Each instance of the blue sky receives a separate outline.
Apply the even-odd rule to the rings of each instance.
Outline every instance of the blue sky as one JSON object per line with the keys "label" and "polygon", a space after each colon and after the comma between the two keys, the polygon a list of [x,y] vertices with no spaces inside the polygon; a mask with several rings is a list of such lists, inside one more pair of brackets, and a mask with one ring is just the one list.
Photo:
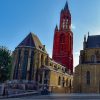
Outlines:
{"label": "blue sky", "polygon": [[[46,48],[49,54],[52,55],[53,40],[54,30],[56,24],[59,24],[60,14],[61,9],[64,7],[66,0],[0,0],[0,45],[3,45],[7,47],[11,50],[13,51],[16,46],[20,43],[29,32],[33,32],[38,36],[42,43],[46,45]],[[88,30],[92,36],[93,33],[94,35],[99,34],[100,30],[100,0],[68,0],[69,6],[70,11],[72,15],[72,29],[74,36],[74,65],[75,67],[78,63],[78,59],[79,53],[82,48],[84,35],[88,33]]]}

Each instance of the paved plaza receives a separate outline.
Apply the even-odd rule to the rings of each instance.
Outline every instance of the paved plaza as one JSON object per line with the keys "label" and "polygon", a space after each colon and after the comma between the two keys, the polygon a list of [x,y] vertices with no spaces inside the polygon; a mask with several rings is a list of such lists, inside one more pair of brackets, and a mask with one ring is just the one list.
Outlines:
{"label": "paved plaza", "polygon": [[49,95],[45,96],[46,95],[42,96],[44,95],[32,96],[27,96],[15,98],[1,99],[2,100],[100,100],[100,95],[98,94],[53,94]]}

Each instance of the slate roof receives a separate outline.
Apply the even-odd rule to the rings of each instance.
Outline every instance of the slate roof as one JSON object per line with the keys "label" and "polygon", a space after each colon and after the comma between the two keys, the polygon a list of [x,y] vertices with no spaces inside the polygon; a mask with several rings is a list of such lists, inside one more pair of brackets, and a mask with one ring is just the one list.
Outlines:
{"label": "slate roof", "polygon": [[42,44],[39,39],[34,33],[30,32],[26,37],[17,47],[34,47],[45,52],[47,51],[45,50],[43,45]]}
{"label": "slate roof", "polygon": [[100,35],[91,35],[93,36],[88,36],[86,47],[87,48],[100,48]]}

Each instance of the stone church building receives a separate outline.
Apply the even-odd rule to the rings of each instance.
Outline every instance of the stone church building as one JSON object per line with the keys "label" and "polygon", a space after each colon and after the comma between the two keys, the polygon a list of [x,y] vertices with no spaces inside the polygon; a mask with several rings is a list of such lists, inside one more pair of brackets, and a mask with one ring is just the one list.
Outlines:
{"label": "stone church building", "polygon": [[46,50],[45,45],[43,45],[37,36],[33,33],[32,32],[28,34],[24,40],[17,46],[13,52],[13,60],[12,79],[15,80],[24,80],[33,81],[37,83],[38,90],[39,88],[46,86],[49,90],[49,91],[57,93],[68,93],[72,92],[73,84],[73,74],[72,76],[73,70],[73,35],[71,31],[71,15],[68,6],[68,5],[66,2],[64,9],[62,9],[61,14],[60,25],[60,29],[57,28],[59,27],[56,27],[54,37],[53,56],[53,58],[51,59],[48,54]]}
{"label": "stone church building", "polygon": [[74,78],[73,85],[74,83],[74,92],[79,93],[100,93],[100,35],[93,35],[89,36],[89,33],[87,39],[85,38],[87,37],[84,37],[83,48],[84,49],[80,51],[79,64],[75,69]]}

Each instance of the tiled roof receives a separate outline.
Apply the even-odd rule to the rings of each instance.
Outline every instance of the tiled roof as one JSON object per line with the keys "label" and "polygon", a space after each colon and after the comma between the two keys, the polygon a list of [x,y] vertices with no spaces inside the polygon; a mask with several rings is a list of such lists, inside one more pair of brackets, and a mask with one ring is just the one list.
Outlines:
{"label": "tiled roof", "polygon": [[38,49],[46,52],[45,48],[44,47],[37,36],[33,33],[30,32],[26,37],[17,47],[34,47]]}
{"label": "tiled roof", "polygon": [[86,48],[98,48],[99,47],[100,49],[100,35],[94,35],[92,36],[88,36]]}

